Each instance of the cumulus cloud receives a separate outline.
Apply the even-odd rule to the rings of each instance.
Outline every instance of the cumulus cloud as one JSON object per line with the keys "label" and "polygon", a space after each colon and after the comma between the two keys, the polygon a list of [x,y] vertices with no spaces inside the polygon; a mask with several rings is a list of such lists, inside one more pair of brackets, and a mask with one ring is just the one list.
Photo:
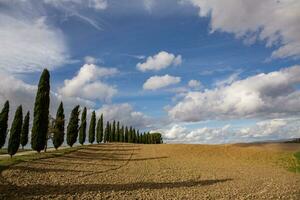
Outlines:
{"label": "cumulus cloud", "polygon": [[143,72],[151,70],[156,71],[166,68],[172,65],[177,66],[181,64],[182,63],[182,59],[181,55],[179,55],[175,56],[174,54],[163,51],[162,51],[157,54],[153,56],[149,56],[145,62],[143,63],[138,63],[137,65],[137,69]]}
{"label": "cumulus cloud", "polygon": [[[9,99],[10,105],[10,122],[17,107],[22,104],[24,112],[30,111],[32,116],[33,112],[33,109],[35,98],[37,87],[36,85],[28,84],[10,74],[0,73],[0,78],[2,83],[0,86],[0,104],[1,110],[5,101]],[[92,102],[81,98],[63,97],[53,91],[51,91],[50,100],[50,114],[55,117],[56,110],[61,100],[64,102],[64,107],[67,119],[71,110],[75,105],[79,105],[83,106],[92,107],[96,105]]]}
{"label": "cumulus cloud", "polygon": [[164,140],[168,143],[195,143],[214,144],[227,143],[248,142],[261,141],[276,140],[280,140],[292,138],[296,138],[300,137],[300,126],[299,119],[295,118],[289,118],[287,119],[274,119],[262,121],[255,123],[255,124],[243,127],[234,127],[229,124],[225,125],[221,127],[206,127],[206,126],[199,128],[191,129],[185,126],[186,125],[175,124],[163,129],[153,130],[153,132],[162,132]]}
{"label": "cumulus cloud", "polygon": [[133,107],[129,104],[128,103],[124,103],[122,104],[106,104],[96,111],[97,115],[99,115],[99,117],[102,113],[104,117],[104,120],[108,121],[117,120],[115,121],[120,121],[120,123],[128,126],[133,126],[139,128],[143,128],[150,127],[152,123],[152,119],[141,112],[134,111]]}
{"label": "cumulus cloud", "polygon": [[64,80],[64,86],[59,89],[59,93],[64,96],[71,97],[80,97],[86,99],[96,100],[97,99],[103,101],[108,101],[117,93],[117,89],[114,87],[102,82],[100,79],[104,77],[115,75],[119,71],[114,68],[109,68],[99,67],[93,64],[84,64],[80,69],[76,76],[69,80]]}
{"label": "cumulus cloud", "polygon": [[233,33],[238,38],[242,38],[247,43],[252,43],[258,40],[266,41],[266,47],[276,47],[271,56],[273,58],[300,57],[300,23],[299,25],[300,17],[299,11],[300,9],[300,1],[296,0],[281,1],[269,0],[254,0],[250,1],[244,0],[231,0],[227,1],[209,0],[184,0],[182,1],[192,3],[194,6],[199,7],[199,15],[202,17],[211,17],[211,32],[218,31]]}
{"label": "cumulus cloud", "polygon": [[199,89],[201,86],[201,82],[197,80],[190,80],[188,83],[188,85],[190,88]]}
{"label": "cumulus cloud", "polygon": [[296,65],[288,68],[281,69],[281,70],[265,74],[263,73],[240,80],[235,81],[230,84],[224,86],[220,86],[213,89],[207,89],[202,92],[190,92],[186,94],[184,98],[173,107],[168,110],[169,116],[173,119],[181,121],[198,121],[212,119],[246,118],[253,118],[258,117],[271,118],[294,115],[299,114],[300,110],[300,93],[296,87],[300,82],[300,66]]}
{"label": "cumulus cloud", "polygon": [[34,18],[19,18],[2,13],[0,16],[0,25],[1,29],[0,34],[0,69],[11,72],[28,72],[39,71],[44,68],[52,69],[60,66],[70,61],[69,60],[68,49],[67,49],[62,32],[55,28],[48,26],[44,17]]}
{"label": "cumulus cloud", "polygon": [[171,76],[167,74],[168,75],[160,76],[153,76],[151,77],[144,83],[143,88],[146,90],[156,90],[160,88],[167,87],[167,86],[179,83],[181,80],[181,78],[179,77]]}

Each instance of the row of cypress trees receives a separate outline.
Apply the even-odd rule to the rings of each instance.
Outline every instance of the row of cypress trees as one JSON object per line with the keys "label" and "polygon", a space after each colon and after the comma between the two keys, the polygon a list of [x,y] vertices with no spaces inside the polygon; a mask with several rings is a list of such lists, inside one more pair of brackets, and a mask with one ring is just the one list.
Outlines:
{"label": "row of cypress trees", "polygon": [[[139,131],[131,127],[130,128],[122,126],[120,126],[120,121],[116,122],[115,119],[111,124],[108,120],[104,129],[103,120],[103,113],[100,117],[97,122],[95,110],[91,115],[88,133],[88,142],[92,145],[95,141],[98,143],[105,142],[103,143],[112,142],[122,142],[133,143],[154,144],[158,144],[162,143],[162,138],[160,133],[139,133]],[[77,140],[77,136],[79,139],[79,143],[83,145],[86,140],[86,134],[87,124],[86,119],[87,111],[86,106],[83,110],[81,114],[81,121],[79,126],[79,121],[80,107],[76,105],[72,110],[69,122],[67,128],[67,144],[72,147]],[[59,114],[60,110],[60,106],[57,112]]]}
{"label": "row of cypress trees", "polygon": [[[29,126],[30,115],[29,110],[25,116],[24,121],[23,119],[23,115],[22,106],[20,105],[17,109],[12,123],[10,131],[10,135],[8,143],[8,152],[11,156],[15,154],[18,150],[20,145],[21,145],[23,149],[24,147],[28,142]],[[8,125],[9,105],[9,101],[6,101],[2,110],[0,114],[0,149],[4,146],[6,138],[8,131]]]}
{"label": "row of cypress trees", "polygon": [[[48,70],[45,68],[41,75],[35,100],[33,118],[33,124],[31,132],[31,148],[36,151],[39,152],[47,147],[48,138],[52,138],[53,145],[56,149],[64,143],[65,133],[65,118],[63,105],[62,101],[58,108],[55,119],[49,119],[50,89],[50,75]],[[145,133],[141,134],[132,127],[121,127],[119,122],[114,121],[111,123],[107,121],[105,129],[103,123],[103,116],[102,114],[96,123],[96,114],[93,110],[90,122],[88,136],[88,142],[92,144],[96,141],[98,143],[105,142],[122,142],[152,144],[162,143],[162,138],[160,133]],[[22,104],[17,108],[11,127],[9,132],[8,130],[9,101],[6,101],[0,115],[0,149],[4,146],[8,131],[10,134],[8,145],[8,152],[12,157],[18,150],[21,144],[23,148],[28,142],[28,140],[30,115],[29,110],[23,120]],[[86,118],[88,109],[84,108],[81,114],[81,118],[79,121],[80,107],[78,104],[72,109],[67,129],[66,142],[71,147],[79,140],[78,142],[83,145],[86,140],[86,136],[87,122]]]}

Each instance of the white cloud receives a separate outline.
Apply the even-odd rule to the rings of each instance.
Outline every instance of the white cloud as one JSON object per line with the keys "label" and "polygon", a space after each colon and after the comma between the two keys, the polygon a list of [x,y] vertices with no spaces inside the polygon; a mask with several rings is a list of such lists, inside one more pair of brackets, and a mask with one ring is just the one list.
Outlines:
{"label": "white cloud", "polygon": [[220,87],[224,86],[229,85],[238,80],[239,76],[240,73],[238,72],[236,73],[234,73],[230,75],[230,76],[225,79],[216,81],[215,85],[219,87]]}
{"label": "white cloud", "polygon": [[[10,105],[10,122],[12,119],[17,106],[22,105],[24,112],[30,111],[32,117],[33,112],[33,108],[36,94],[37,86],[35,85],[28,84],[21,80],[9,74],[0,73],[0,78],[2,83],[0,86],[0,108],[1,110],[5,101],[9,99]],[[91,107],[95,106],[93,102],[80,98],[64,97],[52,91],[51,90],[50,103],[50,115],[55,116],[59,103],[63,100],[66,117],[67,119],[71,110],[75,105],[78,105]]]}
{"label": "white cloud", "polygon": [[145,9],[149,12],[151,12],[153,8],[156,3],[154,0],[143,0]]}
{"label": "white cloud", "polygon": [[201,86],[201,82],[197,80],[191,80],[188,82],[188,86],[195,89],[199,89]]}
{"label": "white cloud", "polygon": [[80,69],[77,75],[70,80],[65,80],[63,87],[59,89],[59,93],[64,96],[71,97],[80,97],[86,99],[90,99],[94,100],[98,99],[104,101],[108,101],[117,93],[117,89],[113,86],[108,85],[99,80],[104,77],[113,75],[119,72],[114,68],[109,68],[99,67],[93,64],[84,64]]}
{"label": "white cloud", "polygon": [[44,0],[44,2],[52,5],[57,7],[62,6],[71,6],[73,3],[73,5],[82,6],[95,9],[96,10],[103,10],[107,8],[108,6],[108,1],[106,0]]}
{"label": "white cloud", "polygon": [[279,1],[273,0],[253,0],[249,1],[245,0],[230,0],[226,1],[212,0],[182,0],[186,2],[190,2],[195,6],[199,7],[199,15],[202,17],[211,17],[211,31],[221,31],[235,34],[236,37],[244,39],[245,43],[253,42],[257,40],[265,41],[267,47],[276,47],[271,56],[272,58],[300,57],[300,23],[299,25],[300,17],[300,1],[296,0]]}
{"label": "white cloud", "polygon": [[99,58],[97,58],[90,56],[85,56],[84,59],[85,63],[88,64],[92,64],[103,63],[103,60]]}
{"label": "white cloud", "polygon": [[202,92],[190,92],[186,94],[184,98],[173,107],[168,110],[168,113],[171,118],[180,121],[198,121],[210,119],[248,118],[262,117],[266,118],[270,118],[294,115],[299,114],[300,110],[300,93],[296,87],[300,82],[300,66],[294,66],[266,74],[262,73],[242,80],[235,81],[228,85],[217,87],[213,89],[207,89]]}
{"label": "white cloud", "polygon": [[141,112],[134,111],[133,107],[129,104],[128,103],[124,103],[122,104],[106,104],[96,111],[97,115],[99,115],[103,114],[105,122],[106,121],[111,121],[113,120],[120,121],[123,125],[132,126],[139,128],[145,128],[151,126],[152,120],[147,116]]}
{"label": "white cloud", "polygon": [[25,18],[17,18],[4,14],[0,14],[0,28],[1,26],[0,35],[0,69],[11,72],[28,72],[39,71],[46,67],[50,69],[60,66],[70,61],[69,60],[68,50],[65,43],[63,35],[61,31],[47,25],[44,17],[31,19]]}
{"label": "white cloud", "polygon": [[149,56],[146,61],[146,62],[137,64],[137,69],[143,72],[151,70],[156,71],[166,68],[172,65],[177,66],[181,64],[182,62],[181,54],[176,56],[174,54],[163,51],[162,51],[157,54],[153,56]]}
{"label": "white cloud", "polygon": [[296,138],[300,137],[300,127],[299,118],[290,118],[286,119],[274,119],[257,122],[256,124],[251,125],[243,127],[234,127],[229,124],[219,127],[206,127],[206,126],[199,128],[189,128],[184,125],[176,124],[170,125],[169,127],[151,131],[154,132],[161,132],[163,135],[164,141],[168,143],[196,143],[213,144],[228,143],[247,142],[258,141],[279,140],[292,138]]}
{"label": "white cloud", "polygon": [[167,87],[167,86],[179,83],[182,80],[180,79],[182,78],[178,77],[171,76],[167,74],[168,75],[160,76],[153,76],[151,77],[144,83],[143,88],[146,90],[155,90],[160,88]]}

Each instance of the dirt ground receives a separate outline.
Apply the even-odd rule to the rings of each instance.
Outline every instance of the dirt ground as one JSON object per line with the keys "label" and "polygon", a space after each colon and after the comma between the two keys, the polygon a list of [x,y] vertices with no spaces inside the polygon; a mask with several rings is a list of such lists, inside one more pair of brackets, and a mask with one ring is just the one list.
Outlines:
{"label": "dirt ground", "polygon": [[291,151],[300,151],[300,144],[260,145],[181,145],[177,144],[147,145],[123,144],[103,144],[101,145],[93,145],[61,157],[51,158],[22,163],[13,166],[1,172],[0,187],[0,199],[47,199],[51,198],[60,199],[296,199],[300,199],[300,175],[289,171],[285,168],[294,162]]}

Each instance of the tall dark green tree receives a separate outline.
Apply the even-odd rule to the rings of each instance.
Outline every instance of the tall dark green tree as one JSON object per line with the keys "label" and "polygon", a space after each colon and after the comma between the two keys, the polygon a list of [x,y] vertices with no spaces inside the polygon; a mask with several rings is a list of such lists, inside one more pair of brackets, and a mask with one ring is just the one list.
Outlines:
{"label": "tall dark green tree", "polygon": [[142,135],[142,144],[146,144],[146,140],[145,131]]}
{"label": "tall dark green tree", "polygon": [[136,139],[136,143],[140,143],[140,137],[139,130],[137,130]]}
{"label": "tall dark green tree", "polygon": [[128,142],[131,143],[132,143],[132,138],[133,140],[132,134],[133,136],[133,131],[132,126],[130,126],[128,136]]}
{"label": "tall dark green tree", "polygon": [[9,101],[6,101],[2,110],[0,114],[0,150],[4,145],[6,140],[8,124],[9,107]]}
{"label": "tall dark green tree", "polygon": [[97,125],[97,129],[96,127],[97,131],[97,136],[96,134],[97,138],[96,136],[97,142],[98,144],[102,142],[103,138],[103,115],[102,113],[99,119]]}
{"label": "tall dark green tree", "polygon": [[67,144],[72,147],[73,145],[76,141],[78,136],[79,120],[79,113],[80,113],[79,109],[79,105],[78,105],[74,107],[71,113],[70,119],[67,128]]}
{"label": "tall dark green tree", "polygon": [[8,146],[8,153],[11,157],[18,151],[20,144],[20,137],[22,129],[23,116],[22,111],[22,106],[20,105],[17,109],[14,117],[10,131],[10,136]]}
{"label": "tall dark green tree", "polygon": [[133,129],[132,134],[132,143],[136,143],[136,131],[137,130]]}
{"label": "tall dark green tree", "polygon": [[116,138],[116,123],[114,119],[112,126],[112,141],[117,141],[115,140]]}
{"label": "tall dark green tree", "polygon": [[48,125],[49,121],[48,123],[50,96],[50,75],[48,70],[44,69],[42,73],[39,81],[38,88],[35,101],[33,119],[33,123],[31,139],[31,143],[32,149],[37,151],[39,152],[44,149],[45,146],[47,141]]}
{"label": "tall dark green tree", "polygon": [[60,147],[63,143],[64,142],[65,128],[65,117],[64,113],[63,102],[61,102],[59,106],[57,111],[55,121],[54,119],[53,134],[53,139],[52,137],[53,144],[55,148],[56,149]]}
{"label": "tall dark green tree", "polygon": [[79,130],[79,142],[82,146],[85,142],[86,138],[86,128],[87,124],[86,119],[87,111],[86,107],[84,107],[81,117],[81,122]]}
{"label": "tall dark green tree", "polygon": [[104,137],[104,141],[106,144],[109,140],[109,122],[107,121],[105,129]]}
{"label": "tall dark green tree", "polygon": [[119,142],[120,142],[120,124],[118,120],[116,128],[116,141]]}
{"label": "tall dark green tree", "polygon": [[124,140],[125,138],[124,142],[129,142],[128,137],[129,137],[129,133],[127,125],[125,128],[125,136]]}
{"label": "tall dark green tree", "polygon": [[24,149],[24,147],[28,142],[29,127],[30,113],[29,111],[28,111],[25,117],[23,122],[21,134],[20,143],[22,145],[22,149]]}
{"label": "tall dark green tree", "polygon": [[124,127],[123,125],[120,132],[121,138],[121,142],[124,142]]}
{"label": "tall dark green tree", "polygon": [[89,143],[93,144],[93,143],[95,140],[95,136],[96,120],[96,116],[95,111],[93,111],[91,117],[91,119],[89,129]]}
{"label": "tall dark green tree", "polygon": [[109,138],[109,142],[112,142],[113,141],[112,134],[112,125],[110,122],[108,128],[109,132],[108,130]]}

